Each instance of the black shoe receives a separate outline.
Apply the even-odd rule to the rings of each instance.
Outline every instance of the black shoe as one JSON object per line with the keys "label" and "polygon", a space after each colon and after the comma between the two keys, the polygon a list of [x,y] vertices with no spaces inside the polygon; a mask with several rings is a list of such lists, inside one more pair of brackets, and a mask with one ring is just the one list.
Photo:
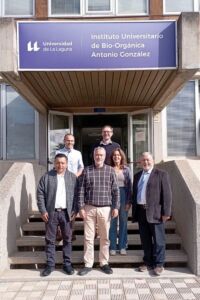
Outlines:
{"label": "black shoe", "polygon": [[44,277],[50,275],[51,273],[54,269],[54,268],[50,266],[46,266],[41,275],[42,276]]}
{"label": "black shoe", "polygon": [[105,266],[104,264],[101,268],[102,271],[106,274],[112,274],[113,272],[113,271],[107,263]]}
{"label": "black shoe", "polygon": [[72,266],[70,265],[65,265],[63,266],[63,270],[66,274],[71,275],[75,274],[74,273],[74,270]]}
{"label": "black shoe", "polygon": [[89,273],[89,272],[93,269],[89,267],[85,267],[79,271],[78,274],[78,275],[83,276]]}

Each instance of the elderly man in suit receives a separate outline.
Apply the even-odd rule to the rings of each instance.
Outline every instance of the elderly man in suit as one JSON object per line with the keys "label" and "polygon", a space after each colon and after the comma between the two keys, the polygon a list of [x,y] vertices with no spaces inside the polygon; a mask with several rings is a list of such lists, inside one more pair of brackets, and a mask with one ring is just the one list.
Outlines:
{"label": "elderly man in suit", "polygon": [[139,231],[144,253],[144,264],[139,267],[139,271],[143,272],[147,270],[153,269],[155,274],[159,276],[163,272],[165,259],[165,222],[170,218],[171,214],[172,195],[169,177],[167,173],[154,167],[154,161],[152,156],[149,152],[144,152],[141,157],[140,161],[143,170],[139,172],[134,176],[133,191],[133,204],[132,208],[133,212],[133,222],[137,221],[139,225]]}
{"label": "elderly man in suit", "polygon": [[38,208],[45,223],[46,232],[45,236],[46,246],[46,252],[47,262],[46,267],[42,273],[42,276],[48,276],[52,272],[55,267],[55,245],[57,226],[60,225],[63,238],[63,269],[66,274],[71,275],[75,272],[71,264],[71,250],[72,246],[71,242],[72,236],[72,229],[71,222],[75,217],[78,211],[76,203],[77,178],[75,174],[67,170],[67,159],[66,155],[61,153],[56,155],[54,164],[55,168],[42,176],[39,182],[37,190],[37,200]]}

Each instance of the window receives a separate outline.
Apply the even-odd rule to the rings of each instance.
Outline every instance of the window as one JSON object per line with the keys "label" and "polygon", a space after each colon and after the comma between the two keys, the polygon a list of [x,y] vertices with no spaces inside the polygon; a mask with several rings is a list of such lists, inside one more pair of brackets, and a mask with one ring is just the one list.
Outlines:
{"label": "window", "polygon": [[168,156],[196,156],[196,132],[195,109],[195,82],[190,80],[185,86],[172,101],[167,107],[167,142]]}
{"label": "window", "polygon": [[109,11],[111,10],[111,7],[110,0],[87,0],[88,4],[87,7],[88,12],[91,12],[95,11],[93,12]]}
{"label": "window", "polygon": [[168,14],[173,13],[187,12],[191,12],[195,10],[194,9],[195,1],[199,1],[197,0],[176,0],[178,1],[170,0],[164,0],[164,12]]}
{"label": "window", "polygon": [[10,160],[27,159],[36,159],[36,146],[35,139],[36,131],[36,118],[37,114],[33,107],[20,96],[10,85],[1,84],[1,107],[2,127],[0,132],[2,144],[1,158]]}
{"label": "window", "polygon": [[146,0],[139,0],[141,1],[135,0],[118,0],[118,14],[127,14],[129,15],[134,14],[132,15],[141,14],[147,14],[148,12],[148,4]]}
{"label": "window", "polygon": [[3,2],[3,15],[6,16],[32,16],[34,13],[34,0],[2,0]]}
{"label": "window", "polygon": [[110,15],[114,16],[115,15],[142,15],[140,14],[147,15],[148,13],[148,0],[139,0],[141,1],[135,0],[49,0],[49,12],[50,16],[59,16],[61,17],[69,15],[72,16],[85,15],[89,15],[93,16],[98,15],[106,16]]}
{"label": "window", "polygon": [[67,0],[69,1],[63,0],[52,0],[51,3],[51,14],[56,15],[74,15],[80,14],[80,0]]}

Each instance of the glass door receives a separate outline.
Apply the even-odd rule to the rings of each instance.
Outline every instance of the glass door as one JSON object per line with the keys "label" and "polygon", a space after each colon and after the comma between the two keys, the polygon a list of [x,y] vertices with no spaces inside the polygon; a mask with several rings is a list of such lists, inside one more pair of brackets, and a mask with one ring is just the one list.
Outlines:
{"label": "glass door", "polygon": [[149,109],[147,110],[134,112],[129,114],[129,151],[130,165],[132,169],[135,173],[139,167],[138,162],[139,158],[142,153],[147,151],[152,152],[153,139],[152,128],[152,111],[153,110]]}
{"label": "glass door", "polygon": [[73,135],[73,116],[72,114],[53,111],[50,111],[48,117],[48,170],[52,169],[56,150],[60,148],[64,147],[63,138],[64,140],[64,135],[67,133],[72,133]]}

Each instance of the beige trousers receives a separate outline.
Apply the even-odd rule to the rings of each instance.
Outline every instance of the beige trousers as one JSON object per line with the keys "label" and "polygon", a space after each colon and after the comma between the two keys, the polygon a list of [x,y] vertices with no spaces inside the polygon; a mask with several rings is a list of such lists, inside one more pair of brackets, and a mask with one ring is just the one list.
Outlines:
{"label": "beige trousers", "polygon": [[109,233],[111,217],[111,207],[97,207],[89,205],[85,205],[86,217],[84,221],[84,262],[86,267],[92,267],[94,262],[94,242],[96,227],[97,224],[98,226],[98,233],[100,237],[100,241],[99,260],[100,266],[102,266],[108,264],[109,258]]}

